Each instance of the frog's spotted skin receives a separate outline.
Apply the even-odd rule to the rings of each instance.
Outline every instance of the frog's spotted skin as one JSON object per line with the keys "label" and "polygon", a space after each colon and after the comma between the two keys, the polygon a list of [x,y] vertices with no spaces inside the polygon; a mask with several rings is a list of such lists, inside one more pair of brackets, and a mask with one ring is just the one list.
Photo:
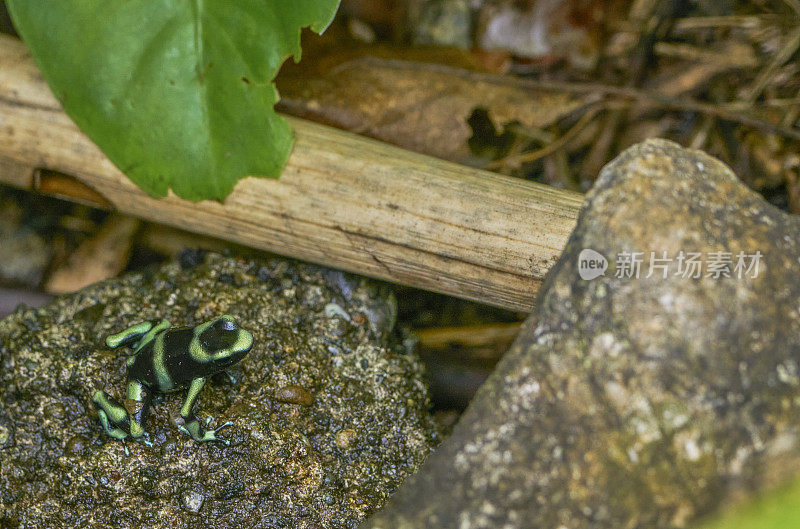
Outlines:
{"label": "frog's spotted skin", "polygon": [[253,337],[251,333],[239,327],[232,316],[226,315],[194,327],[172,327],[167,320],[141,322],[106,338],[106,345],[112,348],[131,346],[135,352],[127,361],[127,396],[124,405],[101,390],[95,392],[92,399],[104,430],[112,437],[123,440],[129,437],[138,440],[145,436],[144,422],[154,392],[169,392],[188,386],[188,394],[180,411],[184,423],[178,427],[197,441],[226,441],[216,437],[216,432],[230,423],[225,424],[214,430],[207,431],[193,413],[193,406],[207,378],[216,373],[223,371],[243,358],[252,349]]}

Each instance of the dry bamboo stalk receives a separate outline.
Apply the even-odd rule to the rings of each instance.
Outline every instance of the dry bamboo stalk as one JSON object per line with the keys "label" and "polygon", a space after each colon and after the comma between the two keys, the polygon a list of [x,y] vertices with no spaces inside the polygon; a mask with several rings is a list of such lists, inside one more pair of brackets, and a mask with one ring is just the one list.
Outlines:
{"label": "dry bamboo stalk", "polygon": [[[45,83],[22,42],[5,36],[0,39],[0,181],[27,188],[47,188],[47,181],[32,178],[33,169],[44,168],[70,174],[91,190],[79,198],[102,203],[134,216],[336,268],[516,310],[530,310],[542,277],[559,255],[574,225],[582,199],[580,195],[438,160],[335,129],[291,118],[297,142],[281,179],[248,178],[240,182],[224,204],[215,202],[190,203],[171,195],[163,199],[151,198],[131,183],[67,117]],[[48,191],[58,193],[61,187],[51,185]],[[62,192],[73,196],[75,189]]]}

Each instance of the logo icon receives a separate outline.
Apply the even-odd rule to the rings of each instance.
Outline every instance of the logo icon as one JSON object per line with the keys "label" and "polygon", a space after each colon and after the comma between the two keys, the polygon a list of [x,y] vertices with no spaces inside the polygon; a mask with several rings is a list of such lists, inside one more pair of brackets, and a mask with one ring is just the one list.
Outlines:
{"label": "logo icon", "polygon": [[580,253],[578,257],[578,273],[583,280],[591,280],[605,274],[608,267],[608,261],[603,255],[596,251],[585,247]]}

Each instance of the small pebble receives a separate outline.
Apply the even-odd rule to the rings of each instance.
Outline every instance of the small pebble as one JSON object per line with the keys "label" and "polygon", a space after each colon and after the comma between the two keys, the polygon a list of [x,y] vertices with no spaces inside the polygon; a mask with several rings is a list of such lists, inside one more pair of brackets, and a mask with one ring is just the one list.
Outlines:
{"label": "small pebble", "polygon": [[275,397],[279,402],[297,404],[304,406],[309,406],[313,403],[313,398],[310,392],[301,386],[295,385],[287,385],[277,390]]}
{"label": "small pebble", "polygon": [[200,249],[184,249],[179,255],[178,259],[182,269],[187,270],[199,265],[203,263],[207,251]]}
{"label": "small pebble", "polygon": [[70,438],[66,445],[66,451],[71,454],[81,454],[86,447],[86,440],[83,436],[79,435],[75,435]]}
{"label": "small pebble", "polygon": [[351,445],[352,441],[356,439],[357,435],[356,431],[352,429],[346,429],[337,433],[335,442],[338,448],[342,449],[346,449]]}
{"label": "small pebble", "polygon": [[351,321],[349,314],[339,305],[335,303],[330,303],[325,306],[325,313],[328,318],[332,318],[337,315],[341,317],[345,320],[349,322]]}
{"label": "small pebble", "polygon": [[184,510],[194,514],[197,514],[200,510],[204,501],[203,495],[195,491],[190,490],[184,492],[181,496],[181,504]]}

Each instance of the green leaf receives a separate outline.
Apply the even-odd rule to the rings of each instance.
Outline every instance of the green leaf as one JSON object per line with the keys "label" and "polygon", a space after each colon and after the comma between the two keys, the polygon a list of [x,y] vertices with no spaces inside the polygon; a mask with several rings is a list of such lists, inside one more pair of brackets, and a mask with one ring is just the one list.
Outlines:
{"label": "green leaf", "polygon": [[225,199],[239,178],[249,175],[278,177],[291,151],[292,133],[287,121],[273,111],[278,95],[272,81],[283,61],[290,56],[300,57],[300,28],[308,26],[321,33],[334,16],[340,0],[10,0],[6,1],[16,27],[67,113],[127,176],[151,195],[164,196],[170,188],[179,196],[190,200]]}
{"label": "green leaf", "polygon": [[784,529],[800,527],[800,479],[775,489],[758,498],[725,513],[699,525],[697,529]]}

